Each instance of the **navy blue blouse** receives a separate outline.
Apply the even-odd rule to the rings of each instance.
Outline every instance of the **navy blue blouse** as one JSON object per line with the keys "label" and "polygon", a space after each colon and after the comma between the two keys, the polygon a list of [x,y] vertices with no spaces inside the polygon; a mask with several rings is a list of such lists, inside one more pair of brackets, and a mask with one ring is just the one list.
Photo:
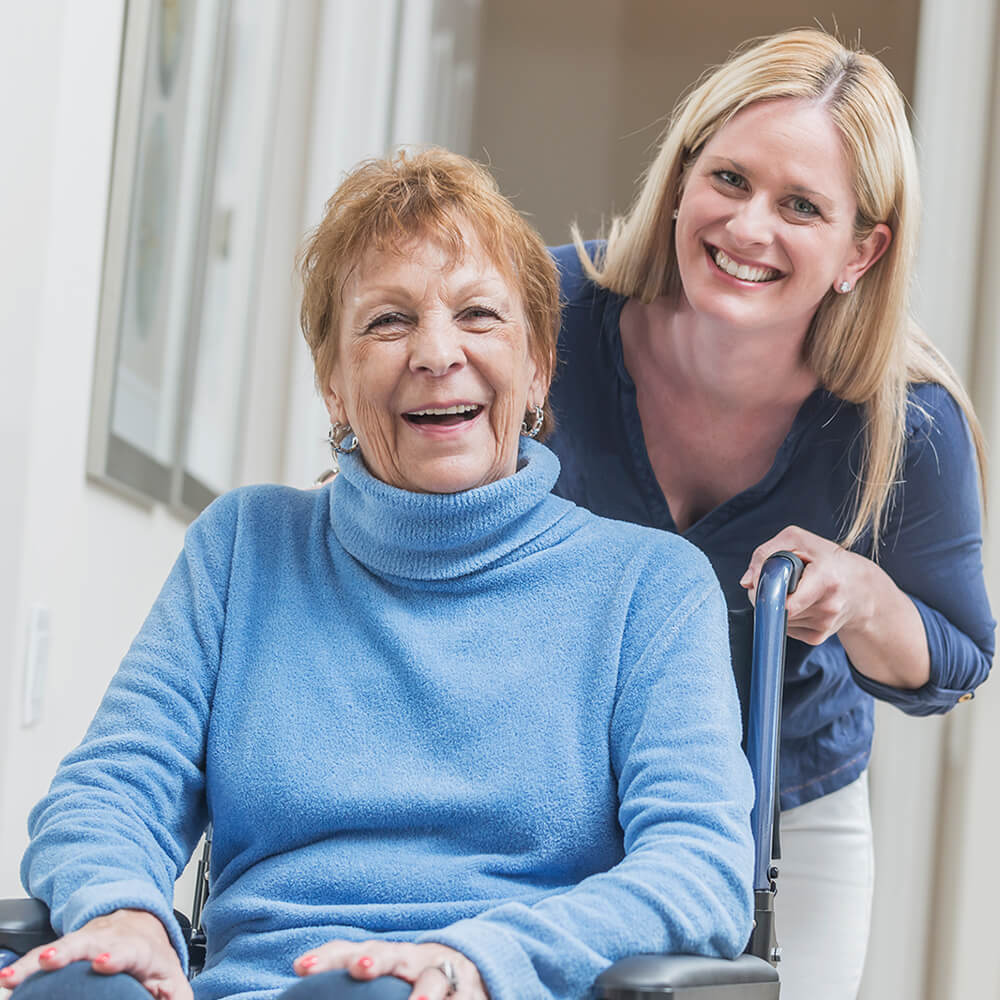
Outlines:
{"label": "navy blue blouse", "polygon": [[[891,702],[912,716],[946,712],[988,676],[994,650],[994,625],[984,584],[977,468],[965,415],[940,385],[921,384],[911,389],[903,480],[895,495],[879,555],[879,564],[914,602],[923,620],[930,652],[930,681],[918,690],[896,689],[868,679],[854,669],[836,636],[815,647],[790,639],[787,651],[780,761],[781,807],[787,809],[844,787],[862,773],[870,756],[873,727],[873,696]],[[547,442],[563,463],[555,491],[602,516],[677,531],[647,454],[632,380],[624,364],[619,322],[624,299],[594,285],[584,276],[572,245],[552,250],[560,270],[564,308],[557,375],[551,395],[558,428]],[[861,409],[818,388],[803,404],[767,475],[759,482],[709,512],[682,534],[708,555],[721,582],[729,606],[734,668],[745,706],[752,632],[752,608],[739,582],[755,547],[791,524],[831,539],[839,538],[849,518],[860,460],[862,417]],[[861,538],[854,550],[871,555],[871,538]]]}

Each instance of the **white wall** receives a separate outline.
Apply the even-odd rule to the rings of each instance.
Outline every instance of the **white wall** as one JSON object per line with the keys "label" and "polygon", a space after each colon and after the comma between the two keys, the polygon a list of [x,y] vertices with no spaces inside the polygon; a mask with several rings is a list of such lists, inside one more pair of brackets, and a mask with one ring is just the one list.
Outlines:
{"label": "white wall", "polygon": [[[991,453],[984,558],[995,616],[1000,598],[1000,472],[996,444],[1000,437],[1000,343],[1000,283],[995,279],[1000,262],[1000,191],[997,186],[1000,151],[1000,10],[994,0],[967,0],[957,7],[946,0],[924,0],[922,14],[929,24],[926,81],[917,91],[924,94],[916,110],[924,125],[925,192],[928,208],[922,248],[923,317],[969,384]],[[1000,800],[996,793],[1000,746],[1000,690],[996,676],[968,706],[968,713],[955,712],[949,717],[941,773],[942,808],[935,900],[933,961],[928,963],[928,1000],[974,997],[1000,998],[1000,954],[996,947],[996,903],[1000,893],[1000,864],[997,860]]]}
{"label": "white wall", "polygon": [[[24,823],[29,807],[43,792],[58,760],[79,738],[133,633],[145,614],[182,542],[183,525],[160,511],[147,511],[85,481],[85,455],[124,6],[120,0],[85,3],[47,1],[13,6],[6,13],[0,53],[0,91],[11,105],[4,108],[3,238],[0,242],[0,272],[3,276],[3,363],[0,367],[0,424],[4,438],[4,488],[0,492],[0,689],[7,693],[0,736],[0,894],[17,891],[16,865],[25,843]],[[20,726],[21,674],[29,606],[42,603],[51,613],[49,664],[41,722],[29,729]]]}
{"label": "white wall", "polygon": [[[56,83],[44,67],[58,50],[51,40],[57,33],[64,12],[56,2],[34,10],[17,9],[12,30],[0,34],[0,113],[11,149],[20,149],[17,156],[5,155],[0,161],[0,213],[7,231],[0,244],[0,329],[5,332],[0,358],[0,445],[4,457],[3,487],[0,491],[0,691],[5,693],[9,711],[16,698],[14,683],[15,624],[19,621],[19,574],[23,556],[21,528],[26,506],[24,492],[19,486],[27,476],[30,401],[36,366],[34,332],[38,322],[43,287],[41,270],[33,263],[45,255],[48,243],[46,227],[38,222],[49,215],[48,185],[36,181],[48,176],[51,160],[52,114],[39,114],[39,109],[55,109]],[[15,99],[24,85],[37,97],[32,103]],[[5,770],[0,766],[0,802],[5,802]]]}

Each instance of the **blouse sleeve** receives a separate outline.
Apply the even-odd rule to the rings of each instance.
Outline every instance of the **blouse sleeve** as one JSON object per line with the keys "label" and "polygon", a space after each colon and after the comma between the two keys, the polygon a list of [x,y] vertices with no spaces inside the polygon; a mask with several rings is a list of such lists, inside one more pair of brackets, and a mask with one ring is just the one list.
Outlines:
{"label": "blouse sleeve", "polygon": [[967,700],[988,675],[994,652],[994,623],[985,587],[977,465],[969,428],[957,403],[938,385],[922,385],[911,395],[911,409],[902,488],[898,491],[880,556],[880,565],[915,604],[924,624],[930,656],[930,680],[918,689],[900,689],[876,682],[851,669],[856,683],[871,695],[891,703],[913,716],[946,712],[960,700]]}
{"label": "blouse sleeve", "polygon": [[203,767],[206,730],[218,664],[232,546],[233,503],[224,497],[189,528],[184,547],[150,613],[112,681],[81,744],[63,759],[49,790],[29,815],[30,844],[20,867],[24,888],[49,906],[53,928],[64,935],[94,918],[123,907],[145,909],[161,919],[183,963],[187,952],[172,910],[173,884],[192,853],[206,822]]}
{"label": "blouse sleeve", "polygon": [[[644,952],[689,953],[733,957],[743,950],[751,928],[752,839],[748,820],[753,798],[752,778],[740,745],[740,712],[729,660],[726,616],[721,592],[705,559],[698,579],[664,581],[662,574],[651,574],[649,598],[633,603],[633,628],[623,645],[617,697],[609,732],[611,760],[618,787],[625,856],[617,866],[532,905],[510,902],[422,937],[457,948],[476,963],[494,1000],[568,1000],[586,995],[599,972],[621,957]],[[675,593],[687,590],[669,613]]]}

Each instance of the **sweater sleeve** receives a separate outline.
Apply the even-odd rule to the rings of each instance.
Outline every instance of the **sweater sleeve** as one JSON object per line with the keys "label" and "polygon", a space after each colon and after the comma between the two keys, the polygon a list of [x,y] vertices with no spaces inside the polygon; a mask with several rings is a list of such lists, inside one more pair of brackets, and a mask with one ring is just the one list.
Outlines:
{"label": "sweater sleeve", "polygon": [[887,530],[880,565],[913,601],[924,625],[930,656],[930,680],[916,690],[898,689],[873,681],[851,668],[856,683],[871,695],[890,702],[912,716],[946,712],[987,678],[994,654],[994,626],[984,581],[977,465],[968,426],[957,404],[941,386],[927,385],[916,390],[920,408],[911,406],[911,429],[907,444],[903,485]]}
{"label": "sweater sleeve", "polygon": [[30,843],[20,868],[24,888],[49,906],[54,930],[65,935],[94,918],[120,908],[138,908],[154,913],[163,923],[184,964],[188,955],[172,911],[173,884],[195,847],[206,821],[203,772],[205,737],[218,662],[237,504],[228,497],[216,502],[188,529],[183,550],[111,683],[80,745],[63,759],[50,788],[28,817]]}
{"label": "sweater sleeve", "polygon": [[[752,779],[740,745],[740,715],[729,659],[724,603],[706,560],[698,580],[691,580],[671,613],[669,600],[639,601],[623,644],[617,696],[609,731],[611,760],[619,790],[619,818],[624,834],[625,858],[610,871],[593,875],[572,888],[531,905],[510,902],[422,937],[457,948],[477,964],[493,1000],[568,1000],[586,995],[597,975],[611,963],[627,955],[647,952],[688,953],[733,957],[744,948],[751,926],[752,841],[748,820],[753,797]],[[675,589],[661,578],[661,594]]]}

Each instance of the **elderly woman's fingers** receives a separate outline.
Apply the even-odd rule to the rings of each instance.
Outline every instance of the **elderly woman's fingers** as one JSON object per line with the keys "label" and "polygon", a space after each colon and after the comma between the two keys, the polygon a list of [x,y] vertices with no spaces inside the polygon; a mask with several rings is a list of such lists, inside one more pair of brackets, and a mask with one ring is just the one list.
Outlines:
{"label": "elderly woman's fingers", "polygon": [[364,944],[346,967],[351,976],[358,979],[372,979],[389,975],[412,982],[416,973],[408,959],[412,958],[415,946],[409,943],[385,941],[369,941]]}
{"label": "elderly woman's fingers", "polygon": [[109,975],[124,972],[131,975],[159,1000],[188,1000],[193,994],[161,921],[150,913],[134,910],[120,910],[92,920],[76,931],[61,937],[51,944],[34,949],[0,972],[0,985],[11,990],[37,971],[56,971],[77,961],[89,961],[96,972]]}
{"label": "elderly woman's fingers", "polygon": [[11,990],[36,972],[58,970],[76,961],[91,960],[96,970],[103,971],[104,964],[111,958],[106,937],[89,929],[89,924],[78,931],[62,937],[51,943],[31,950],[0,971],[0,986]]}
{"label": "elderly woman's fingers", "polygon": [[297,957],[293,962],[293,969],[299,975],[307,975],[339,968],[346,968],[353,959],[360,956],[362,945],[356,942],[337,939],[328,942]]}
{"label": "elderly woman's fingers", "polygon": [[488,1000],[488,994],[478,970],[474,963],[461,953],[444,946],[427,945],[419,947],[430,949],[428,957],[436,959],[424,967],[414,982],[409,1000],[484,1000]]}
{"label": "elderly woman's fingers", "polygon": [[391,975],[413,985],[411,1000],[435,1000],[449,996],[461,1000],[488,1000],[487,992],[475,964],[460,952],[443,945],[432,943],[418,944],[380,940],[357,942],[334,940],[302,954],[293,963],[294,971],[303,976],[336,969],[346,969],[353,978],[365,980]]}
{"label": "elderly woman's fingers", "polygon": [[27,952],[15,961],[0,969],[0,988],[11,989],[19,985],[27,978],[40,969],[40,956],[43,951],[47,951],[50,946],[43,946]]}
{"label": "elderly woman's fingers", "polygon": [[386,975],[391,975],[412,982],[423,966],[419,964],[414,953],[417,946],[409,943],[377,940],[361,942],[333,940],[307,952],[295,959],[293,967],[298,975],[309,975],[334,969],[345,969],[356,979],[371,979]]}

